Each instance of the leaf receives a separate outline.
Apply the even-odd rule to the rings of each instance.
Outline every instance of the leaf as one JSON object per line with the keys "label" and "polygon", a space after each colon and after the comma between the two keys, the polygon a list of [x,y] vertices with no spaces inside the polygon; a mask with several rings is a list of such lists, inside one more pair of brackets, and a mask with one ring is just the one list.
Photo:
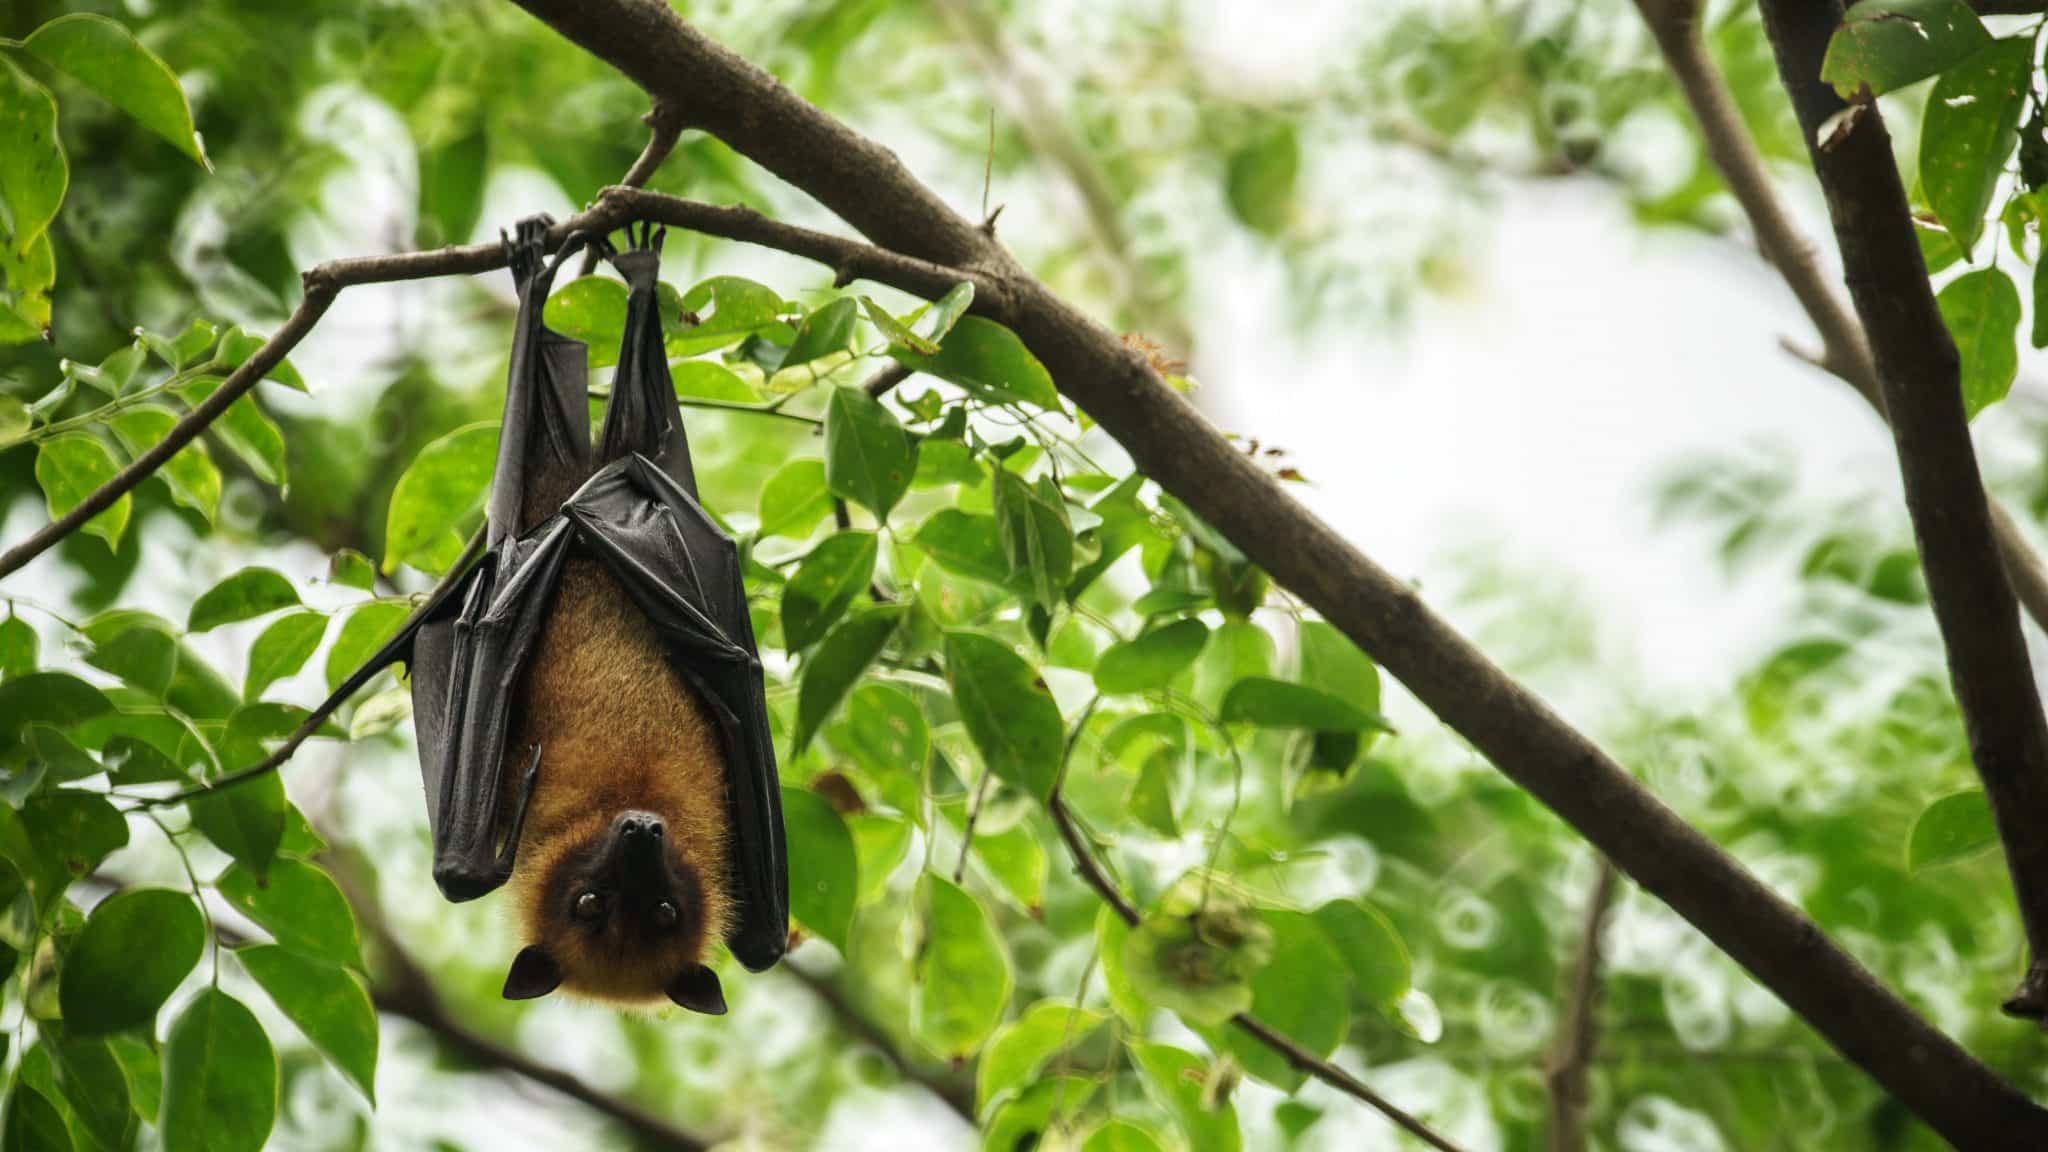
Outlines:
{"label": "leaf", "polygon": [[1831,38],[1822,64],[1821,79],[1833,85],[1843,100],[1855,99],[1864,86],[1876,96],[1932,76],[1974,55],[1992,40],[1974,13],[1960,0],[1866,0],[1851,7]]}
{"label": "leaf", "polygon": [[1919,168],[1921,184],[1930,206],[1966,255],[1971,252],[1982,231],[2000,176],[2018,141],[2018,120],[2028,92],[2034,44],[2030,36],[1998,41],[1941,73],[1929,98],[1920,138]]}
{"label": "leaf", "polygon": [[[214,519],[222,490],[222,478],[203,442],[195,439],[175,453],[156,473],[166,484],[175,501],[198,512],[210,522]],[[132,456],[139,456],[161,442],[178,421],[178,414],[167,408],[155,405],[144,405],[116,414],[108,422],[117,439]]]}
{"label": "leaf", "polygon": [[976,316],[961,316],[932,355],[892,345],[891,356],[906,367],[958,384],[983,401],[998,403],[1026,403],[1052,412],[1062,409],[1059,395],[1049,372],[1014,333],[998,323]]}
{"label": "leaf", "polygon": [[901,773],[918,773],[923,769],[930,750],[927,724],[915,701],[898,688],[889,685],[869,683],[854,689],[848,709],[844,733],[845,751],[867,772],[878,777]]}
{"label": "leaf", "polygon": [[1917,871],[1966,859],[1999,844],[1992,813],[1984,791],[1979,788],[1958,792],[1938,799],[1921,811],[1914,821],[1909,835],[1906,856],[1907,871]]}
{"label": "leaf", "polygon": [[165,697],[176,674],[180,656],[178,641],[155,620],[138,620],[132,625],[109,631],[97,637],[86,658],[93,666],[114,674],[132,686],[156,698]]}
{"label": "leaf", "polygon": [[1151,1013],[1151,1007],[1140,995],[1124,964],[1124,953],[1133,929],[1105,904],[1098,911],[1095,922],[1095,949],[1100,962],[1111,1007],[1124,1024],[1142,1034]]}
{"label": "leaf", "polygon": [[275,771],[233,785],[197,795],[187,802],[192,822],[208,840],[261,879],[267,875],[282,840],[285,826],[286,800],[283,787]]}
{"label": "leaf", "polygon": [[38,910],[46,916],[56,909],[63,891],[73,881],[94,871],[108,855],[129,843],[128,826],[118,810],[102,794],[73,790],[57,790],[31,796],[17,815],[11,808],[0,808],[0,849],[26,878]]}
{"label": "leaf", "polygon": [[918,322],[923,328],[922,335],[930,341],[943,341],[966,313],[975,298],[975,288],[971,282],[962,281],[949,290],[944,296],[920,309],[922,317]]}
{"label": "leaf", "polygon": [[825,463],[820,460],[806,458],[789,461],[771,475],[762,488],[759,505],[759,535],[763,538],[779,535],[799,539],[808,535],[831,510],[831,495],[826,483]]}
{"label": "leaf", "polygon": [[220,894],[235,909],[266,930],[285,948],[335,964],[360,968],[362,964],[355,921],[346,899],[327,873],[314,864],[285,857],[272,862],[266,881],[259,882],[252,872],[238,864],[229,866],[214,883]]}
{"label": "leaf", "polygon": [[[55,282],[54,252],[47,230],[33,239],[22,251],[9,242],[0,242],[0,344],[17,344],[50,339],[52,308],[49,292]],[[11,396],[0,402],[0,446],[8,445],[27,433],[30,421],[29,408]]]}
{"label": "leaf", "polygon": [[845,822],[854,844],[859,878],[858,904],[866,904],[878,899],[888,890],[890,877],[906,856],[912,840],[912,823],[908,819],[871,812],[862,812],[846,817]]}
{"label": "leaf", "polygon": [[102,1148],[125,1149],[134,1141],[137,1118],[131,1109],[129,1088],[122,1068],[105,1039],[70,1035],[51,1043],[57,1080],[79,1123]]}
{"label": "leaf", "polygon": [[68,167],[57,133],[56,105],[50,93],[9,60],[0,57],[0,229],[4,229],[4,246],[9,252],[26,255],[55,216],[68,184]]}
{"label": "leaf", "polygon": [[576,278],[555,291],[544,304],[543,321],[547,327],[586,345],[587,368],[594,369],[616,365],[622,340],[629,289],[623,282],[594,275]]}
{"label": "leaf", "polygon": [[378,600],[362,603],[350,613],[329,650],[325,665],[326,682],[330,693],[369,660],[386,641],[395,634],[411,614],[411,606],[403,602]]}
{"label": "leaf", "polygon": [[10,1152],[72,1152],[74,1145],[63,1117],[54,1104],[39,1091],[18,1079],[9,1097],[4,1129],[0,1129],[0,1145]]}
{"label": "leaf", "polygon": [[784,356],[778,370],[795,367],[850,348],[859,309],[856,300],[850,297],[841,297],[831,301],[806,317],[797,331],[796,338]]}
{"label": "leaf", "polygon": [[956,508],[948,508],[932,514],[919,527],[914,542],[947,571],[991,584],[1002,585],[1008,582],[1012,569],[1001,539],[1001,529],[994,517],[966,512]]}
{"label": "leaf", "polygon": [[[105,445],[91,435],[63,434],[40,444],[33,472],[45,495],[48,514],[53,521],[71,511],[89,495],[114,477],[119,470],[119,462]],[[82,530],[102,538],[110,548],[117,548],[131,515],[132,501],[126,493],[85,523]]]}
{"label": "leaf", "polygon": [[779,325],[786,306],[775,291],[754,281],[734,276],[715,276],[701,282],[684,294],[680,303],[684,312],[701,315],[708,305],[714,310],[693,326],[686,315],[681,329],[671,328],[666,341],[670,357],[692,356],[731,345],[746,336]]}
{"label": "leaf", "polygon": [[153,1045],[153,1039],[147,1043],[132,1034],[122,1034],[109,1037],[106,1042],[110,1051],[121,1067],[128,1086],[130,1103],[139,1119],[152,1125],[156,1125],[161,1094],[162,1074],[157,1052]]}
{"label": "leaf", "polygon": [[351,716],[348,729],[348,739],[353,742],[362,740],[391,731],[412,716],[412,699],[409,687],[397,686],[377,693],[357,706]]}
{"label": "leaf", "polygon": [[1243,723],[1266,728],[1300,728],[1321,731],[1391,731],[1384,718],[1328,693],[1296,683],[1261,677],[1249,677],[1232,684],[1221,705],[1221,720],[1226,723]]}
{"label": "leaf", "polygon": [[976,1053],[1001,1020],[1014,982],[1009,957],[985,909],[970,893],[937,874],[927,872],[921,880],[920,899],[926,909],[925,934],[917,966],[913,1019],[918,1038],[943,1058],[962,1059]]}
{"label": "leaf", "polygon": [[110,710],[113,706],[99,690],[74,676],[59,672],[32,672],[10,677],[0,685],[0,746],[8,743],[31,722],[42,722],[57,727],[64,727]]}
{"label": "leaf", "polygon": [[39,642],[35,629],[23,619],[11,615],[0,621],[0,679],[16,677],[32,671],[36,666]]}
{"label": "leaf", "polygon": [[936,355],[939,345],[918,334],[871,298],[861,296],[860,301],[871,322],[881,331],[888,343],[892,354],[900,351],[922,356]]}
{"label": "leaf", "polygon": [[1146,1003],[1171,1010],[1193,1025],[1220,1025],[1253,1005],[1252,977],[1269,962],[1272,951],[1272,933],[1246,895],[1220,878],[1205,880],[1203,873],[1189,872],[1162,896],[1158,906],[1129,931],[1121,946],[1120,961],[1131,988]]}
{"label": "leaf", "polygon": [[761,400],[755,389],[729,368],[713,362],[701,360],[686,360],[671,365],[672,384],[678,397],[741,403],[755,403]]}
{"label": "leaf", "polygon": [[331,1063],[374,1105],[374,1080],[379,1038],[377,1015],[369,995],[358,976],[337,964],[275,945],[251,945],[236,950],[237,959],[277,1006]]}
{"label": "leaf", "polygon": [[1162,836],[1173,838],[1181,834],[1174,810],[1173,795],[1174,763],[1181,753],[1176,749],[1162,745],[1154,748],[1142,763],[1139,776],[1130,795],[1129,808],[1134,818]]}
{"label": "leaf", "polygon": [[[288,472],[286,451],[282,433],[257,404],[252,391],[237,398],[211,426],[211,431],[238,456],[263,483],[281,487],[286,483]],[[224,381],[216,377],[202,377],[176,391],[187,404],[197,407],[215,392]],[[228,346],[228,338],[223,337],[222,350]]]}
{"label": "leaf", "polygon": [[1049,475],[1033,486],[1008,468],[997,468],[992,492],[993,506],[1002,542],[1013,572],[1021,578],[1025,589],[1040,606],[1050,609],[1061,601],[1073,565],[1073,537],[1062,497]]}
{"label": "leaf", "polygon": [[170,1031],[162,1056],[165,1071],[160,1132],[165,1152],[260,1152],[271,1132],[277,1105],[277,1067],[273,1049],[257,1018],[239,1001],[213,987],[201,991],[186,1007]]}
{"label": "leaf", "polygon": [[[1291,1039],[1301,1049],[1321,1059],[1333,1053],[1349,1028],[1349,1014],[1340,1007],[1346,1004],[1345,963],[1313,917],[1303,912],[1266,908],[1259,913],[1273,936],[1272,958],[1251,977],[1253,996],[1251,1011],[1266,1025]],[[1306,1081],[1306,1074],[1290,1065],[1283,1057],[1245,1033],[1232,1029],[1222,1039],[1247,1073],[1291,1094]]]}
{"label": "leaf", "polygon": [[1301,163],[1301,150],[1298,135],[1292,123],[1276,122],[1265,127],[1255,137],[1232,152],[1226,162],[1225,193],[1233,215],[1250,230],[1269,237],[1281,234],[1292,220]]}
{"label": "leaf", "polygon": [[43,765],[53,783],[65,783],[97,775],[102,770],[96,761],[61,731],[47,726],[35,725],[27,730],[27,742],[34,760]]}
{"label": "leaf", "polygon": [[365,591],[375,591],[376,569],[367,556],[353,549],[343,548],[334,553],[329,562],[329,579],[335,584]]}
{"label": "leaf", "polygon": [[318,612],[300,611],[286,614],[270,624],[257,638],[250,649],[243,693],[246,700],[258,700],[271,684],[299,673],[325,636],[328,618]]}
{"label": "leaf", "polygon": [[1961,386],[1967,415],[1971,418],[2006,397],[2017,374],[2018,360],[2017,343],[2021,309],[2018,291],[2006,273],[1993,267],[1965,273],[1946,285],[1937,296],[1938,306],[1956,344],[1960,359]]}
{"label": "leaf", "polygon": [[1081,1146],[1081,1152],[1163,1152],[1157,1137],[1148,1129],[1128,1120],[1112,1118],[1095,1127],[1086,1137]]}
{"label": "leaf", "polygon": [[786,648],[793,650],[804,648],[821,638],[855,599],[869,588],[878,552],[878,539],[872,532],[842,532],[824,540],[804,559],[783,589],[781,609]]}
{"label": "leaf", "polygon": [[1003,1025],[991,1038],[976,1067],[976,1113],[985,1116],[991,1104],[1010,1091],[1035,1080],[1042,1068],[1055,1054],[1082,1042],[1105,1021],[1101,1013],[1060,1001],[1046,1000],[1033,1005],[1017,1018]]}
{"label": "leaf", "polygon": [[799,756],[868,667],[878,657],[902,619],[903,611],[901,607],[884,607],[847,618],[825,637],[805,662],[802,672],[794,748]]}
{"label": "leaf", "polygon": [[1155,629],[1133,640],[1117,643],[1102,653],[1094,672],[1097,689],[1106,694],[1132,694],[1164,689],[1198,658],[1208,639],[1209,628],[1197,618],[1185,618]]}
{"label": "leaf", "polygon": [[984,828],[974,837],[973,848],[975,857],[1017,905],[1028,914],[1035,916],[1042,914],[1045,884],[1049,871],[1049,862],[1039,838],[1028,822],[1020,822],[997,832]]}
{"label": "leaf", "polygon": [[977,632],[950,632],[946,639],[947,677],[962,720],[987,769],[1002,779],[1025,789],[1042,800],[1049,797],[1060,768],[1064,727],[1057,704],[1033,667],[1004,642]]}
{"label": "leaf", "polygon": [[920,442],[916,470],[912,479],[912,488],[922,489],[955,485],[978,486],[988,474],[975,456],[973,449],[961,440],[928,437]]}
{"label": "leaf", "polygon": [[1150,1095],[1174,1117],[1192,1152],[1239,1152],[1241,1136],[1234,1104],[1224,1098],[1212,1108],[1204,1098],[1204,1086],[1210,1077],[1210,1067],[1202,1059],[1182,1049],[1164,1044],[1140,1040],[1132,1042],[1128,1048]]}
{"label": "leaf", "polygon": [[154,1020],[157,1012],[199,960],[204,949],[205,931],[201,915],[189,894],[162,888],[133,888],[111,895],[94,908],[65,960],[58,994],[69,1035],[86,1036],[144,1027]]}
{"label": "leaf", "polygon": [[187,626],[190,632],[203,633],[222,625],[255,618],[283,608],[298,606],[301,601],[290,580],[274,569],[263,567],[248,567],[219,582],[198,598],[191,608]]}
{"label": "leaf", "polygon": [[[33,416],[27,404],[10,394],[0,392],[0,447],[10,446],[24,438],[33,426]],[[6,273],[4,266],[0,266],[0,292],[13,281]],[[4,255],[0,255],[0,260],[4,260]]]}
{"label": "leaf", "polygon": [[826,461],[824,474],[831,493],[863,505],[882,522],[908,488],[915,466],[915,450],[895,415],[860,388],[843,386],[832,389],[825,416]]}
{"label": "leaf", "polygon": [[1297,630],[1301,664],[1301,682],[1326,693],[1351,702],[1367,712],[1377,713],[1380,707],[1380,680],[1378,668],[1350,639],[1332,625],[1319,619],[1301,622]]}
{"label": "leaf", "polygon": [[[228,369],[239,368],[266,345],[266,338],[235,326],[222,333],[216,353],[216,363]],[[267,372],[264,379],[303,393],[309,392],[309,388],[301,375],[287,358],[281,358]]]}
{"label": "leaf", "polygon": [[1045,1076],[1025,1088],[1020,1094],[1001,1103],[987,1119],[981,1147],[984,1152],[1026,1152],[1033,1149],[1066,1147],[1058,1141],[1042,1139],[1048,1135],[1069,1130],[1086,1110],[1099,1088],[1099,1081],[1077,1074]]}
{"label": "leaf", "polygon": [[406,469],[392,490],[387,518],[383,570],[387,575],[434,548],[447,534],[450,526],[464,520],[480,507],[487,494],[496,461],[500,427],[495,423],[479,423],[460,428],[427,444]]}
{"label": "leaf", "polygon": [[854,841],[841,817],[825,797],[811,790],[784,787],[781,792],[785,842],[789,853],[789,905],[791,914],[802,924],[846,953],[860,881]]}
{"label": "leaf", "polygon": [[194,126],[191,111],[175,74],[123,26],[103,16],[76,14],[53,19],[34,31],[23,44],[30,53],[76,79],[208,170],[210,166]]}
{"label": "leaf", "polygon": [[489,133],[480,124],[449,139],[421,143],[417,150],[419,185],[420,246],[465,243],[471,238],[480,217],[490,158]]}
{"label": "leaf", "polygon": [[1391,923],[1377,909],[1360,901],[1337,899],[1315,909],[1314,918],[1349,966],[1356,990],[1364,1001],[1390,1011],[1408,992],[1412,979],[1412,964],[1406,945]]}

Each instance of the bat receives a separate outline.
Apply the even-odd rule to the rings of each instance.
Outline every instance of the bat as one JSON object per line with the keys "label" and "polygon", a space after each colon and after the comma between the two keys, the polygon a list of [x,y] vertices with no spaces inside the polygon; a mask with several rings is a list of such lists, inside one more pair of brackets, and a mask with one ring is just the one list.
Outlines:
{"label": "bat", "polygon": [[[656,287],[661,231],[641,224],[621,252],[602,237],[573,234],[550,260],[544,248],[550,218],[523,220],[506,244],[519,299],[500,442],[486,513],[485,551],[473,567],[445,586],[337,695],[352,691],[386,664],[407,663],[439,890],[452,902],[471,900],[512,882],[526,943],[511,964],[502,995],[525,1000],[557,989],[624,1003],[666,998],[695,1012],[723,1013],[723,992],[705,957],[717,938],[749,972],[775,965],[788,943],[786,860],[776,771],[761,671],[735,544],[699,504],[688,442],[664,354]],[[590,441],[585,345],[545,326],[542,311],[560,263],[586,245],[612,263],[629,287],[622,345],[600,436]]]}

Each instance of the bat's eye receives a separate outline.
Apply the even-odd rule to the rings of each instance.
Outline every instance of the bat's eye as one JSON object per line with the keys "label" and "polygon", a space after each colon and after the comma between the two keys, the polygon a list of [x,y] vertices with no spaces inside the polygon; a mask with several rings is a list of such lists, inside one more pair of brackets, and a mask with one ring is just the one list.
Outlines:
{"label": "bat's eye", "polygon": [[574,918],[587,922],[594,922],[603,912],[603,898],[595,892],[587,891],[579,895],[573,907]]}
{"label": "bat's eye", "polygon": [[674,904],[666,900],[657,905],[653,911],[653,920],[658,929],[667,930],[674,928],[678,921],[678,912]]}

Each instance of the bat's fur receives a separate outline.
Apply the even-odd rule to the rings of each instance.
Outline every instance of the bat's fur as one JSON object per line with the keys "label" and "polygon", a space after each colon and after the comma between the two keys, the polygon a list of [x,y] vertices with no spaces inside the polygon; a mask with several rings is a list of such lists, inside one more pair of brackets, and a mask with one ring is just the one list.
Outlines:
{"label": "bat's fur", "polygon": [[[511,879],[526,941],[545,948],[561,969],[563,989],[593,998],[631,1002],[659,999],[675,974],[703,962],[710,942],[724,937],[733,912],[729,885],[725,763],[717,730],[699,697],[670,666],[646,618],[597,560],[571,555],[526,680],[520,728],[508,756],[538,745],[541,767]],[[695,900],[679,899],[680,923],[664,936],[647,936],[611,917],[598,932],[572,919],[572,860],[601,843],[616,816],[627,810],[651,811],[666,823],[665,843],[687,890],[694,879]]]}

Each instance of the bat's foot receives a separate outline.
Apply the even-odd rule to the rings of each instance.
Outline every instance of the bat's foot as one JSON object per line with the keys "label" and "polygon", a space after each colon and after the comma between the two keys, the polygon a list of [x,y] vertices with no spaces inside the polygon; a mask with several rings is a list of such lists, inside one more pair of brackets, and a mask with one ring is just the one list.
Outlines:
{"label": "bat's foot", "polygon": [[643,221],[626,225],[625,230],[629,246],[629,250],[609,256],[610,261],[632,288],[652,290],[658,276],[660,251],[665,235],[665,229]]}
{"label": "bat's foot", "polygon": [[500,234],[515,281],[523,285],[544,267],[546,260],[545,244],[547,234],[555,225],[554,217],[544,212],[521,219],[515,226],[514,235],[508,238],[501,228]]}

